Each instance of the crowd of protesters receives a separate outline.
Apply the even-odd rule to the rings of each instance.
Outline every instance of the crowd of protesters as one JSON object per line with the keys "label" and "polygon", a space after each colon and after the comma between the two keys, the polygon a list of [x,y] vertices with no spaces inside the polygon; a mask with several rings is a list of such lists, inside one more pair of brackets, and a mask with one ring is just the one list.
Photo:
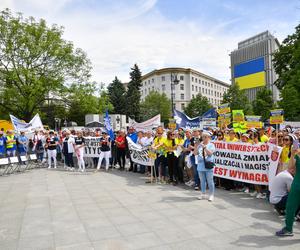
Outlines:
{"label": "crowd of protesters", "polygon": [[[160,127],[150,131],[137,131],[131,126],[128,131],[122,130],[116,132],[114,140],[111,140],[106,131],[98,129],[94,131],[83,130],[77,131],[72,130],[56,131],[35,131],[33,135],[28,137],[22,132],[16,136],[12,130],[0,131],[0,157],[22,156],[27,154],[36,153],[38,160],[42,163],[47,164],[49,168],[57,168],[57,162],[62,162],[66,170],[75,171],[75,165],[78,171],[85,172],[86,168],[92,168],[96,173],[102,166],[107,171],[111,168],[116,168],[120,170],[125,170],[128,164],[127,170],[148,175],[151,182],[176,185],[183,184],[200,191],[199,199],[206,199],[211,202],[214,200],[215,187],[244,192],[259,199],[264,199],[268,198],[280,215],[287,214],[286,227],[276,233],[279,236],[292,235],[292,227],[295,216],[299,214],[300,202],[300,153],[299,149],[300,129],[294,130],[288,126],[282,130],[276,130],[272,127],[257,129],[251,129],[244,133],[237,133],[232,129],[212,129],[202,130],[197,128],[192,130],[179,128],[178,130],[166,129]],[[214,162],[215,147],[213,141],[239,142],[255,144],[272,143],[282,147],[277,173],[268,190],[266,186],[249,184],[213,176],[213,167],[207,168],[208,163]],[[148,148],[155,153],[154,171],[151,172],[149,167],[134,163],[130,157],[126,137],[128,137],[135,143]],[[99,157],[84,157],[85,137],[100,137],[100,146],[101,152]]]}

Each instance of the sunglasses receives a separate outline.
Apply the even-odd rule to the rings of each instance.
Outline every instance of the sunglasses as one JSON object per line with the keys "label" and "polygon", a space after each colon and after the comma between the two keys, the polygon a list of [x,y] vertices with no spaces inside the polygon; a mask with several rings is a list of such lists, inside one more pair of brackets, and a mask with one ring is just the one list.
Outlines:
{"label": "sunglasses", "polygon": [[222,134],[218,134],[217,136],[224,136]]}
{"label": "sunglasses", "polygon": [[170,134],[171,136],[175,136],[175,134]]}
{"label": "sunglasses", "polygon": [[287,138],[285,138],[284,141],[291,141]]}
{"label": "sunglasses", "polygon": [[283,138],[283,136],[278,136],[278,138]]}

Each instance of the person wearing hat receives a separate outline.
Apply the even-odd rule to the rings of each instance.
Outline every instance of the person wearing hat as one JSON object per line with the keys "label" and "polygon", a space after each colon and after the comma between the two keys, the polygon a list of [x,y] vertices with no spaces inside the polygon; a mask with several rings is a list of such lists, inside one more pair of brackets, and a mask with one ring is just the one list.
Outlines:
{"label": "person wearing hat", "polygon": [[98,162],[97,168],[95,171],[95,172],[99,171],[100,168],[102,163],[103,159],[105,159],[105,170],[108,171],[109,167],[109,162],[111,146],[110,138],[108,136],[106,131],[103,131],[102,133],[102,137],[100,138],[100,142],[101,148],[100,146],[101,151]]}
{"label": "person wearing hat", "polygon": [[249,138],[250,138],[249,134],[245,133],[241,135],[241,142],[248,143],[249,142]]}
{"label": "person wearing hat", "polygon": [[1,129],[0,134],[0,158],[6,157],[5,156],[5,139],[3,131]]}
{"label": "person wearing hat", "polygon": [[196,143],[194,153],[198,159],[198,163],[197,168],[199,175],[200,178],[201,192],[200,196],[197,198],[201,200],[206,198],[206,187],[208,184],[209,192],[208,201],[212,202],[214,199],[214,194],[215,186],[213,178],[213,171],[214,167],[213,166],[215,164],[211,164],[212,168],[208,168],[208,164],[206,163],[214,163],[214,157],[215,147],[211,140],[212,133],[208,131],[204,131],[202,134],[202,139],[204,140],[200,143]]}
{"label": "person wearing hat", "polygon": [[57,168],[57,160],[56,155],[57,157],[57,151],[58,139],[59,138],[55,137],[54,132],[52,129],[49,133],[49,135],[46,139],[46,144],[45,148],[47,149],[48,159],[48,167],[50,170],[52,163],[52,159],[53,161],[54,168]]}
{"label": "person wearing hat", "polygon": [[6,153],[8,157],[15,156],[16,150],[16,138],[12,130],[7,130],[7,133],[5,141],[6,141]]}

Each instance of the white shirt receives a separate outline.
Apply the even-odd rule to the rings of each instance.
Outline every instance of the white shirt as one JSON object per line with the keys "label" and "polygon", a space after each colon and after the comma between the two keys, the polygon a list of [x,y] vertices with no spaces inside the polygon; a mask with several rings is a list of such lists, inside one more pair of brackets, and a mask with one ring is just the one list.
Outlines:
{"label": "white shirt", "polygon": [[[68,153],[74,153],[74,146],[75,142],[74,137],[71,137],[71,135],[68,139]],[[65,142],[67,138],[64,138],[64,142]]]}
{"label": "white shirt", "polygon": [[290,190],[291,185],[293,181],[293,176],[286,170],[279,173],[279,174],[274,177],[270,184],[270,203],[275,204],[277,204],[281,199],[283,197],[288,194],[288,190]]}

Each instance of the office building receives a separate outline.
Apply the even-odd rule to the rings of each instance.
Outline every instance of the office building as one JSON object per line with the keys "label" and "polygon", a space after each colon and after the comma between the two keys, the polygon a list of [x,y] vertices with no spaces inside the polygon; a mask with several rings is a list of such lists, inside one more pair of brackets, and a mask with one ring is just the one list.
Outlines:
{"label": "office building", "polygon": [[173,98],[174,104],[174,108],[182,112],[184,108],[190,101],[190,100],[200,93],[204,96],[208,98],[209,102],[215,107],[221,103],[224,94],[228,89],[230,85],[226,83],[192,69],[188,68],[175,68],[165,68],[157,70],[154,70],[142,76],[141,98],[142,102],[148,94],[152,91],[156,91],[160,93],[165,93],[168,98],[171,99],[171,75],[177,75],[177,78],[179,81],[177,85],[174,85]]}
{"label": "office building", "polygon": [[273,99],[276,103],[279,99],[279,92],[274,83],[278,78],[275,72],[272,61],[273,57],[272,55],[279,47],[279,41],[268,31],[256,35],[238,43],[238,48],[230,53],[231,65],[231,78],[232,84],[238,84],[240,88],[245,90],[249,100],[253,101],[256,97],[258,90],[265,86],[273,92]]}

